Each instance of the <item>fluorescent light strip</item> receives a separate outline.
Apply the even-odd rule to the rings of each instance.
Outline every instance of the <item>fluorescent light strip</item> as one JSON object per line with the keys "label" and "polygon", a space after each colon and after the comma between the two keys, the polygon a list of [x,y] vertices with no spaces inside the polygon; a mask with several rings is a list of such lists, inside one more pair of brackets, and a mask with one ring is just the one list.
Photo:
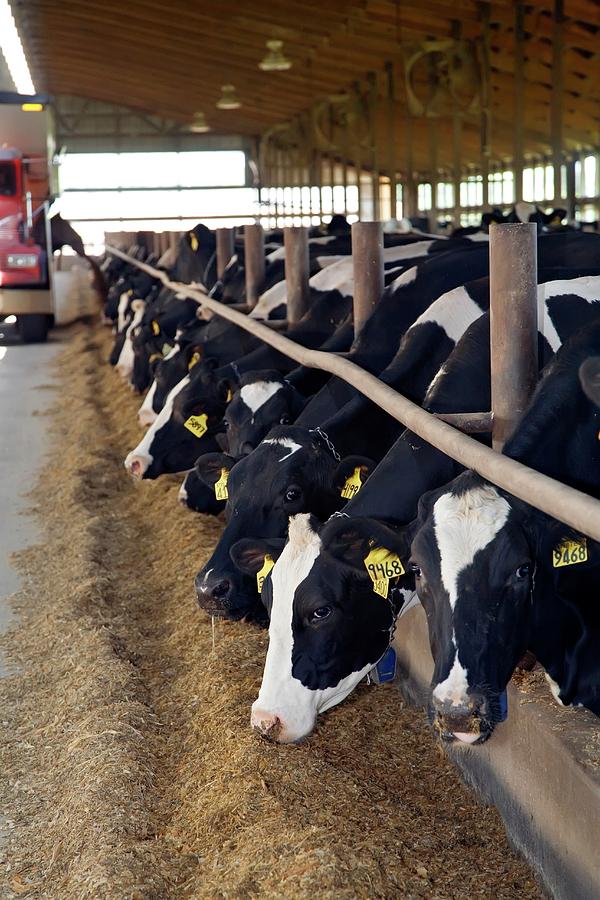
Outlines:
{"label": "fluorescent light strip", "polygon": [[0,0],[0,46],[16,89],[18,93],[30,95],[36,93],[22,45],[11,10],[9,0]]}

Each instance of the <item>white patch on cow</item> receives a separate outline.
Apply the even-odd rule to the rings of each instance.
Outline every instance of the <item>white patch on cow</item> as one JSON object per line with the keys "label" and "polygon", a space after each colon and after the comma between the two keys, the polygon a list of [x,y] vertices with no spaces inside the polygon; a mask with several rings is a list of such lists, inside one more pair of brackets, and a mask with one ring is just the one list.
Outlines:
{"label": "white patch on cow", "polygon": [[551,298],[569,294],[574,294],[589,303],[599,302],[600,294],[600,276],[583,276],[566,280],[557,280],[538,285],[538,310],[539,328],[555,353],[560,348],[562,341],[549,314],[547,304]]}
{"label": "white patch on cow", "polygon": [[130,296],[126,290],[120,296],[118,306],[117,331],[120,332],[125,328],[125,318]]}
{"label": "white patch on cow", "polygon": [[[461,495],[445,493],[435,502],[433,510],[434,531],[440,556],[440,568],[442,583],[448,595],[450,606],[453,613],[458,599],[458,580],[460,573],[472,564],[477,553],[488,546],[507,521],[510,510],[508,502],[498,494],[496,488],[489,485],[484,485],[467,490]],[[453,626],[452,641],[455,648],[455,657],[448,677],[434,689],[433,695],[435,699],[459,706],[468,704],[468,673],[460,661],[460,649],[457,645],[455,631]]]}
{"label": "white patch on cow", "polygon": [[242,401],[250,409],[253,418],[258,410],[272,397],[284,387],[282,383],[274,381],[260,381],[242,386],[239,393]]}
{"label": "white patch on cow", "polygon": [[[285,246],[283,245],[266,255],[266,262],[272,262],[281,259],[285,259]],[[320,245],[325,245],[335,240],[336,238],[335,234],[326,236],[315,238],[310,238],[308,242],[309,244]]]}
{"label": "white patch on cow", "polygon": [[295,443],[291,438],[266,438],[261,442],[264,444],[278,445],[289,450],[287,454],[279,459],[279,462],[282,462],[299,450],[302,449],[302,445]]}
{"label": "white patch on cow", "polygon": [[125,468],[136,477],[141,478],[153,462],[152,446],[157,432],[170,420],[173,410],[174,398],[191,382],[188,374],[172,388],[167,397],[164,406],[135,449],[128,454],[124,461]]}
{"label": "white patch on cow", "polygon": [[523,201],[520,201],[515,204],[515,212],[517,217],[521,223],[528,223],[530,216],[536,214],[537,208],[534,204]]}
{"label": "white patch on cow", "polygon": [[442,328],[453,342],[457,343],[469,326],[482,315],[482,310],[470,296],[464,286],[460,286],[443,294],[435,301],[428,308],[414,323],[412,327],[429,322],[435,323]]}
{"label": "white patch on cow", "polygon": [[455,706],[460,706],[468,702],[468,684],[467,671],[461,664],[459,660],[459,656],[457,651],[454,659],[452,667],[449,674],[445,680],[437,685],[433,692],[433,697],[438,701],[442,703],[449,703]]}
{"label": "white patch on cow", "polygon": [[188,493],[186,488],[187,474],[179,489],[178,494],[178,500],[180,504],[186,506],[188,498]]}
{"label": "white patch on cow", "polygon": [[332,255],[316,257],[316,262],[318,266],[321,270],[338,262],[341,260],[348,258],[345,256],[332,254]]}
{"label": "white patch on cow", "polygon": [[392,291],[412,283],[416,280],[418,272],[418,266],[412,266],[401,273],[390,285]]}
{"label": "white patch on cow", "polygon": [[472,234],[463,236],[469,240],[475,242],[489,242],[489,234],[482,231]]}
{"label": "white patch on cow", "polygon": [[177,255],[176,250],[172,247],[168,247],[160,257],[157,263],[157,267],[165,269],[171,269],[175,264]]}
{"label": "white patch on cow", "polygon": [[271,572],[273,599],[269,629],[269,644],[260,692],[252,707],[251,722],[253,727],[266,733],[279,719],[281,732],[273,731],[273,736],[284,743],[300,740],[312,731],[318,713],[323,712],[342,701],[369,671],[370,665],[344,678],[334,687],[321,690],[310,690],[292,675],[293,634],[292,629],[293,602],[296,589],[309,574],[321,549],[320,536],[311,529],[309,514],[300,514],[290,518],[288,542]]}
{"label": "white patch on cow", "polygon": [[434,530],[440,556],[440,568],[443,585],[448,595],[451,608],[454,609],[458,596],[458,578],[461,572],[472,563],[476,554],[490,544],[507,520],[510,510],[509,504],[498,492],[496,488],[490,485],[482,485],[468,490],[461,494],[445,493],[434,504],[433,512]]}
{"label": "white patch on cow", "polygon": [[312,288],[321,291],[337,290],[344,296],[351,296],[353,292],[353,265],[351,256],[343,256],[338,261],[333,263],[315,274],[311,277],[309,283]]}
{"label": "white patch on cow", "polygon": [[287,304],[287,291],[285,279],[271,287],[261,295],[256,305],[249,314],[249,318],[262,319],[267,319],[271,311],[278,306],[282,304]]}
{"label": "white patch on cow", "polygon": [[133,332],[141,322],[144,314],[145,306],[145,301],[137,299],[132,302],[131,307],[134,313],[133,318],[127,328],[125,340],[115,367],[120,376],[125,379],[129,378],[133,371],[135,356],[132,343]]}
{"label": "white patch on cow", "polygon": [[157,414],[153,407],[153,402],[157,387],[157,383],[154,379],[138,411],[138,419],[140,424],[144,427],[148,427],[155,421]]}
{"label": "white patch on cow", "polygon": [[550,690],[556,702],[562,706],[564,706],[563,702],[560,698],[560,691],[561,689],[557,682],[546,672],[544,672],[545,678],[550,688]]}
{"label": "white patch on cow", "polygon": [[406,259],[418,258],[426,255],[434,242],[433,240],[425,240],[402,245],[384,248],[383,253],[384,263],[390,263]]}

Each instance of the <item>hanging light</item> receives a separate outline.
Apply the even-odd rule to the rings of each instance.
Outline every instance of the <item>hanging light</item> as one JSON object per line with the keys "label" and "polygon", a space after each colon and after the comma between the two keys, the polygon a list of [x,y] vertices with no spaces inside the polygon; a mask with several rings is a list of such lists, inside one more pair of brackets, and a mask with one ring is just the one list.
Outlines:
{"label": "hanging light", "polygon": [[292,62],[282,53],[283,42],[279,40],[268,40],[266,45],[269,51],[264,58],[259,64],[260,69],[268,72],[289,70],[292,66]]}
{"label": "hanging light", "polygon": [[211,129],[206,120],[205,114],[200,111],[194,113],[192,121],[189,127],[189,130],[194,133],[205,133],[211,130]]}
{"label": "hanging light", "polygon": [[221,96],[216,104],[217,108],[224,110],[231,110],[240,108],[242,104],[236,93],[235,85],[227,85],[223,85],[221,89]]}

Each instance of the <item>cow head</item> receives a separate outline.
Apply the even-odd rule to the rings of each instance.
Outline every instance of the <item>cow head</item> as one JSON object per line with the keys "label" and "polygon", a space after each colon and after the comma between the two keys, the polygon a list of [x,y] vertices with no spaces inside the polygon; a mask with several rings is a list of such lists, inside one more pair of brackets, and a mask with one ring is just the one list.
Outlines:
{"label": "cow head", "polygon": [[[314,727],[317,715],[342,701],[385,653],[391,641],[395,620],[403,601],[404,589],[410,588],[410,577],[403,576],[401,558],[407,558],[410,540],[403,532],[395,532],[375,520],[335,516],[323,527],[310,515],[304,514],[290,518],[288,543],[263,587],[263,599],[270,612],[269,645],[260,693],[252,708],[251,725],[260,735],[282,742],[294,742],[306,737]],[[386,559],[382,569],[390,574],[374,583],[368,567],[377,565],[370,559]],[[239,555],[240,544],[231,549],[234,560]],[[264,552],[259,542],[254,542],[258,557]],[[245,541],[243,549],[247,552],[251,541]]]}
{"label": "cow head", "polygon": [[178,499],[180,504],[196,512],[212,515],[217,515],[225,508],[225,501],[217,499],[214,489],[211,489],[204,481],[200,479],[194,468],[187,473],[178,493]]}
{"label": "cow head", "polygon": [[[239,618],[256,609],[258,603],[255,582],[235,566],[230,556],[230,549],[241,538],[251,537],[271,539],[286,537],[289,516],[302,512],[310,512],[321,518],[326,518],[343,504],[339,475],[340,464],[320,433],[297,426],[279,426],[274,428],[252,453],[237,462],[225,454],[209,454],[199,459],[196,468],[202,478],[212,487],[223,475],[223,470],[228,471],[227,525],[210,559],[196,577],[196,588],[199,605],[213,614],[219,614],[229,618]],[[373,463],[363,459],[365,477]]]}
{"label": "cow head", "polygon": [[125,460],[125,468],[136,478],[154,479],[162,474],[180,472],[190,469],[198,456],[204,452],[211,452],[218,447],[214,436],[222,427],[222,417],[227,400],[222,393],[220,380],[215,377],[213,372],[199,365],[197,370],[193,370],[169,394],[163,408],[136,448],[129,453]]}
{"label": "cow head", "polygon": [[501,717],[500,698],[520,658],[527,649],[536,564],[535,542],[526,526],[525,505],[507,496],[472,472],[466,472],[444,488],[428,493],[421,499],[410,564],[419,597],[427,615],[431,648],[435,664],[432,686],[431,714],[434,726],[444,740],[480,744],[490,736]]}
{"label": "cow head", "polygon": [[225,412],[224,423],[226,430],[220,441],[225,451],[236,458],[246,455],[256,448],[272,427],[277,424],[290,425],[300,413],[305,401],[298,391],[278,372],[270,370],[247,373],[241,379],[239,388],[234,394]]}

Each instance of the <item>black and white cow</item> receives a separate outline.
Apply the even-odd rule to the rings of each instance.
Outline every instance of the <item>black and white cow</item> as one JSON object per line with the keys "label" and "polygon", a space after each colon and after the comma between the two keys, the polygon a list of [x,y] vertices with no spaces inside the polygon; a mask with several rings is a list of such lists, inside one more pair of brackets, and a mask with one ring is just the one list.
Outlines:
{"label": "black and white cow", "polygon": [[[464,472],[449,485],[422,497],[412,551],[412,565],[420,598],[426,610],[435,665],[432,700],[434,723],[444,739],[479,744],[490,736],[499,717],[499,699],[522,653],[530,649],[546,669],[555,695],[562,703],[585,705],[600,715],[600,661],[596,652],[600,638],[600,612],[596,603],[600,585],[600,546],[489,483],[473,472]],[[557,354],[536,392],[531,405],[504,451],[507,455],[535,469],[598,497],[600,493],[600,409],[582,392],[577,373],[586,358],[600,350],[600,322],[578,331]]]}
{"label": "black and white cow", "polygon": [[[256,708],[261,713],[252,721],[258,730],[265,729],[270,738],[285,733],[291,741],[309,732],[321,707],[318,693],[328,677],[336,686],[334,702],[340,702],[362,678],[364,667],[387,649],[383,632],[369,631],[363,621],[375,603],[389,630],[393,623],[393,609],[401,600],[393,590],[410,590],[410,546],[420,497],[431,489],[441,488],[460,472],[458,464],[413,433],[406,430],[340,515],[321,526],[314,518],[305,518],[300,541],[284,554],[271,573],[269,601],[272,621],[276,609],[278,623],[300,619],[308,597],[325,599],[319,618],[339,623],[338,640],[333,640],[326,627],[307,627],[303,633],[303,652],[321,686],[292,674],[292,657],[279,649],[290,645],[290,637],[276,636]],[[489,327],[486,316],[472,325],[435,380],[424,404],[430,411],[470,412],[489,407]],[[369,547],[383,548],[398,557],[405,574],[396,581],[390,579],[387,608],[374,592],[364,565]],[[553,316],[540,316],[553,343],[568,333],[567,311],[571,296],[545,298],[544,307],[552,306]],[[248,573],[252,559],[257,565],[265,551],[260,539],[247,539],[231,549],[232,558]],[[592,300],[598,294],[591,289],[587,312],[593,329],[600,318],[600,303]],[[542,361],[553,353],[545,337],[540,346]],[[365,655],[357,658],[354,651],[363,633]],[[302,735],[294,723],[313,723]],[[584,318],[581,308],[572,317],[577,322]],[[545,454],[545,445],[538,440],[539,452]],[[269,556],[276,558],[276,548],[269,549]],[[287,705],[286,697],[294,697],[293,705]],[[289,557],[296,559],[292,568]],[[305,579],[297,574],[306,571]]]}
{"label": "black and white cow", "polygon": [[[238,509],[234,527],[225,529],[211,558],[195,580],[200,605],[216,610],[214,590],[227,601],[220,614],[227,615],[230,602],[239,610],[246,603],[251,609],[257,604],[253,580],[236,568],[228,555],[234,541],[241,537],[285,537],[285,521],[276,513],[270,518],[267,510],[280,507],[279,484],[269,477],[259,491],[253,489],[253,472],[273,465],[264,447],[260,445],[244,462],[232,470],[240,475],[229,483],[230,504]],[[463,340],[461,351],[444,367],[425,400],[425,407],[434,412],[474,412],[489,408],[489,320],[472,297],[453,299],[445,310],[438,310],[436,325],[441,334],[433,333],[434,346],[453,347],[450,336],[459,337],[459,321],[465,328],[470,319],[474,324]],[[303,463],[314,452],[319,459],[313,484],[311,463],[303,466],[301,505],[290,511],[319,514],[313,503],[317,497],[328,495],[331,513],[342,506],[341,488],[352,471],[352,459],[364,460],[367,472],[373,468],[372,458],[365,450],[378,447],[380,435],[373,430],[372,422],[380,422],[381,411],[369,404],[366,411],[346,420],[326,461],[329,481],[326,491],[322,481],[324,473],[320,450],[321,443],[314,440],[315,431],[297,426],[294,430],[294,442],[303,447]],[[544,335],[540,358],[544,360],[558,347],[569,326],[599,314],[592,301],[598,295],[600,279],[582,278],[570,281],[545,284],[539,287],[540,326]],[[458,472],[446,458],[425,445],[418,457],[409,452],[407,456],[406,484],[422,493],[435,484],[443,484]],[[441,360],[419,337],[421,326],[417,326],[415,343],[406,340],[406,364],[404,373],[414,399],[424,399],[414,395],[418,381],[413,380],[414,373],[428,372],[431,381]],[[223,468],[230,469],[236,462],[230,458],[212,455],[197,463],[198,472],[212,485]],[[390,510],[405,490],[405,478],[399,482],[400,491],[394,490],[394,475],[389,471],[390,485],[381,501]],[[294,460],[290,457],[277,466],[279,476],[291,486],[294,481]],[[414,517],[419,493],[411,494],[408,514],[404,517],[406,505],[399,510],[398,521],[408,522]],[[431,482],[433,475],[426,461],[431,454],[434,473],[441,479]],[[423,442],[414,435],[411,445],[422,447]],[[345,457],[341,463],[335,464],[334,454]],[[356,514],[374,515],[373,509]],[[205,582],[204,576],[209,568],[212,572]],[[227,591],[221,594],[222,584],[227,584]],[[395,519],[382,510],[382,517]],[[362,493],[350,503],[359,503]],[[385,469],[389,464],[386,457],[382,463]],[[395,384],[402,391],[402,380]]]}

